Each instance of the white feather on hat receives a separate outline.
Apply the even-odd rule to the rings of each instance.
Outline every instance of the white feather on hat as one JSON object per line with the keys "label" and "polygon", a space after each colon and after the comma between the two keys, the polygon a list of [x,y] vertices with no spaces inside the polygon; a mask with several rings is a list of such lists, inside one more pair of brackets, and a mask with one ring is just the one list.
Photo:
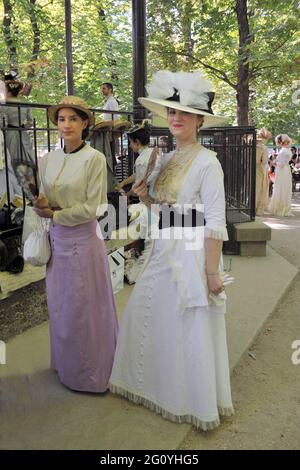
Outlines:
{"label": "white feather on hat", "polygon": [[212,86],[210,81],[203,77],[202,73],[199,71],[191,73],[187,72],[180,72],[174,73],[167,71],[158,71],[153,77],[152,82],[146,87],[150,98],[168,99],[174,95],[176,89],[180,98],[180,103],[187,106],[199,107],[206,107],[209,99],[206,93],[212,91]]}
{"label": "white feather on hat", "polygon": [[204,122],[203,127],[208,127],[222,125],[228,118],[221,116],[217,116],[213,114],[210,105],[213,100],[212,85],[210,81],[203,75],[201,71],[191,72],[171,72],[166,70],[155,73],[151,81],[147,87],[148,94],[148,98],[139,98],[140,103],[151,111],[166,119],[167,115],[167,107],[173,108],[192,113],[204,115]]}

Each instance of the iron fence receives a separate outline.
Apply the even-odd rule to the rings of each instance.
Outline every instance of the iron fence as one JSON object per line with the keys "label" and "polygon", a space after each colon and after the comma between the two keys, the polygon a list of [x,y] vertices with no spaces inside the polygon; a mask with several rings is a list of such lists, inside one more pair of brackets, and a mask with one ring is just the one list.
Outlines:
{"label": "iron fence", "polygon": [[[219,127],[200,130],[200,135],[199,140],[204,146],[216,152],[224,173],[224,180],[226,203],[226,218],[229,241],[225,242],[223,246],[223,252],[227,254],[239,254],[239,246],[234,237],[234,224],[237,223],[249,222],[255,219],[255,189],[256,167],[256,133],[254,127]],[[169,152],[175,147],[175,141],[170,133],[166,129],[160,128],[156,128],[152,133],[153,138],[157,145],[161,146],[160,139],[164,138],[165,146]]]}
{"label": "iron fence", "polygon": [[[234,238],[234,224],[254,220],[255,216],[255,163],[256,136],[254,127],[224,127],[218,128],[203,129],[200,133],[200,140],[203,145],[216,152],[223,169],[226,200],[226,213],[229,241],[224,243],[224,253],[238,254],[238,245]],[[35,162],[46,153],[62,146],[56,127],[53,127],[48,117],[47,110],[50,105],[17,103],[8,103],[0,105],[0,128],[3,132],[4,142],[4,154],[6,177],[6,185],[8,212],[8,230],[17,229],[12,222],[10,211],[11,195],[9,190],[8,157],[6,142],[8,133],[14,131],[19,133],[20,151],[22,157],[22,136],[24,132],[30,133]],[[109,128],[104,126],[95,130],[90,138],[90,144],[105,154],[108,165],[108,190],[112,192],[115,178],[121,180],[133,173],[135,157],[128,144],[126,133],[119,129]],[[169,131],[164,128],[153,128],[150,145],[159,147],[165,152],[171,151],[175,147],[175,142]],[[7,125],[1,109],[2,106],[17,107],[18,111],[18,125],[14,126]],[[26,128],[21,121],[21,108],[31,108],[33,116],[32,124]],[[131,122],[132,112],[115,111],[111,112],[113,121],[114,114],[121,115]],[[99,109],[90,109],[95,114],[96,122],[99,116],[106,111]]]}
{"label": "iron fence", "polygon": [[[7,212],[5,215],[5,229],[0,229],[0,238],[7,236],[15,232],[20,233],[21,227],[16,227],[12,220],[11,213],[11,205],[14,195],[11,191],[9,169],[11,166],[10,158],[14,162],[14,155],[9,155],[8,150],[7,141],[9,137],[9,133],[13,132],[19,144],[18,161],[26,161],[24,145],[25,140],[30,143],[33,158],[36,168],[38,159],[48,152],[62,147],[62,141],[59,136],[57,128],[53,126],[49,119],[47,111],[51,105],[26,103],[8,102],[4,104],[0,104],[0,129],[3,134],[3,141],[2,150],[4,162],[2,171],[5,171],[5,183],[1,178],[1,185],[6,186],[0,188],[0,195],[6,192],[7,202]],[[120,178],[124,178],[133,172],[134,160],[133,151],[129,148],[126,136],[122,129],[122,124],[119,119],[114,121],[114,115],[121,116],[131,122],[133,113],[126,111],[106,111],[102,109],[95,108],[91,108],[97,122],[102,121],[101,117],[102,113],[111,114],[111,121],[108,121],[108,127],[96,128],[89,136],[90,144],[105,154],[107,159],[108,169],[109,188],[112,192],[114,184],[113,181],[116,171],[119,171]],[[31,122],[24,124],[24,111],[29,109],[32,111],[32,118]],[[14,118],[13,125],[7,116],[10,109],[14,109]],[[23,210],[25,206],[25,198],[23,193]]]}

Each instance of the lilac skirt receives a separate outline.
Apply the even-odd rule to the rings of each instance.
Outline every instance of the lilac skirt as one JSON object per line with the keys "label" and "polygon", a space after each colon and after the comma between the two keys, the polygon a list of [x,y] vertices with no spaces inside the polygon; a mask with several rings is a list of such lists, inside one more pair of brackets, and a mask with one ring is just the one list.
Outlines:
{"label": "lilac skirt", "polygon": [[46,281],[47,299],[50,321],[51,361],[51,367],[56,370],[62,383],[73,390],[95,392],[102,392],[106,391],[113,363],[118,331],[118,326],[107,256],[104,241],[99,239],[96,234],[97,221],[93,221],[81,225],[70,227],[52,223],[50,229],[50,240],[52,251],[52,256],[47,267]]}

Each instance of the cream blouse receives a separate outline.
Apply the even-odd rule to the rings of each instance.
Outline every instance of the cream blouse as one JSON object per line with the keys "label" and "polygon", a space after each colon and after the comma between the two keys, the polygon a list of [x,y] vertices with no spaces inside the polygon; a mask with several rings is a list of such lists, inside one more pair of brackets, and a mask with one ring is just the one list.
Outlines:
{"label": "cream blouse", "polygon": [[39,174],[41,183],[40,192],[48,198],[50,206],[54,208],[58,206],[62,210],[55,210],[53,218],[53,222],[59,224],[69,226],[73,226],[85,223],[93,220],[99,215],[105,211],[107,200],[107,179],[106,160],[103,154],[86,144],[82,149],[74,153],[69,154],[60,149],[49,153],[39,161]]}

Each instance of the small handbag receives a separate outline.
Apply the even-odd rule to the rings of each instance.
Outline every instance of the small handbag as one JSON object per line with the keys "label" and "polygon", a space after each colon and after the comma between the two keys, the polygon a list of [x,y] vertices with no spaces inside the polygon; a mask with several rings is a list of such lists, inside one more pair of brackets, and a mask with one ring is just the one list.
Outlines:
{"label": "small handbag", "polygon": [[32,232],[28,235],[24,244],[24,259],[34,266],[42,266],[47,264],[51,256],[51,249],[49,239],[48,231],[48,227],[49,223],[47,219],[40,218],[38,215],[33,216],[33,213],[31,213],[31,225],[34,219],[34,228]]}

